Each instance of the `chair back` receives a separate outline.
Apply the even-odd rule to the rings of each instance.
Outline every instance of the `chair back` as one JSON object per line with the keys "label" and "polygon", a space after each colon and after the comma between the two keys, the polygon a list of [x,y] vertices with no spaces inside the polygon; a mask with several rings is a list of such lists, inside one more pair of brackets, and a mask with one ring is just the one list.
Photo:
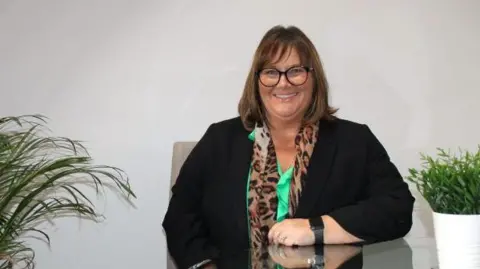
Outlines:
{"label": "chair back", "polygon": [[[195,146],[197,142],[190,141],[186,142],[181,142],[175,142],[173,146],[172,160],[171,169],[171,173],[169,197],[171,197],[171,189],[175,183],[178,176],[180,170],[183,164],[190,153]],[[167,249],[167,269],[175,269],[177,268],[169,254]]]}
{"label": "chair back", "polygon": [[190,141],[188,142],[175,142],[173,146],[172,163],[171,170],[170,189],[174,185],[178,176],[180,170],[183,164],[188,156],[195,146],[197,142]]}

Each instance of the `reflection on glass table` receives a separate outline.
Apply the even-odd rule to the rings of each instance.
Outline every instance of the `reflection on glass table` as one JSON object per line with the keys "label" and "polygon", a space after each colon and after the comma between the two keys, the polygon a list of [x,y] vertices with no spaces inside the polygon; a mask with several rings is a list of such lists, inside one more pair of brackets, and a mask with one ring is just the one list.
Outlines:
{"label": "reflection on glass table", "polygon": [[323,268],[327,269],[348,268],[362,268],[362,258],[361,254],[362,248],[358,246],[350,246],[333,245],[329,246],[326,246],[322,248],[306,247],[300,247],[296,248],[279,246],[271,246],[268,248],[269,252],[269,258],[277,267],[284,268]]}
{"label": "reflection on glass table", "polygon": [[[271,245],[263,248],[252,251],[245,251],[226,253],[218,260],[213,264],[206,265],[202,268],[230,269],[231,268],[271,269],[306,268],[323,268],[327,269],[348,268],[362,268],[362,248],[358,246],[333,245],[329,246],[290,247],[275,245]],[[251,252],[261,252],[260,255],[254,254]]]}
{"label": "reflection on glass table", "polygon": [[[379,244],[362,246],[350,245],[333,245],[310,247],[291,247],[272,245],[252,251],[237,251],[225,252],[223,256],[213,264],[206,265],[200,268],[223,269],[234,269],[238,268],[265,269],[312,268],[337,269],[354,269],[359,268],[378,269],[382,268],[397,269],[436,268],[431,265],[416,267],[412,261],[412,250],[407,242],[403,239]],[[262,253],[251,253],[260,251]],[[256,259],[251,257],[262,257]]]}

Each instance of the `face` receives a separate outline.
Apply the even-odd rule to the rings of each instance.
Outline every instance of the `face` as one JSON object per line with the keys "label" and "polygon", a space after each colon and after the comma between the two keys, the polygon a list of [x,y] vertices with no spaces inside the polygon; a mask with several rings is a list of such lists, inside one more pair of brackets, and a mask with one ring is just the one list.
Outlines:
{"label": "face", "polygon": [[[289,121],[296,120],[301,121],[311,102],[313,89],[313,81],[311,77],[311,73],[302,68],[300,58],[296,50],[292,49],[289,53],[287,52],[282,58],[271,65],[266,66],[260,74],[259,89],[260,96],[264,105],[269,120],[282,121]],[[278,79],[278,74],[269,68],[274,68],[282,72],[290,69],[287,80],[287,74],[281,75],[277,85],[271,87]],[[266,82],[263,85],[261,81]]]}

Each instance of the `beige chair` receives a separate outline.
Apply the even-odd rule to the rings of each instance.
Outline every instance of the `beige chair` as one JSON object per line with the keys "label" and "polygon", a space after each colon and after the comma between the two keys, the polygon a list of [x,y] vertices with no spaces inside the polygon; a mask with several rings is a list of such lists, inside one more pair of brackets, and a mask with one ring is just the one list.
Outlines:
{"label": "beige chair", "polygon": [[171,175],[170,188],[174,185],[177,178],[180,170],[184,162],[196,144],[198,142],[175,142],[173,148],[172,160]]}
{"label": "beige chair", "polygon": [[[180,170],[184,162],[196,144],[198,142],[175,142],[173,147],[172,162],[171,172],[170,189],[174,185],[177,178]],[[171,258],[167,252],[167,269],[175,269],[176,267]],[[169,191],[169,197],[171,197],[171,191]]]}

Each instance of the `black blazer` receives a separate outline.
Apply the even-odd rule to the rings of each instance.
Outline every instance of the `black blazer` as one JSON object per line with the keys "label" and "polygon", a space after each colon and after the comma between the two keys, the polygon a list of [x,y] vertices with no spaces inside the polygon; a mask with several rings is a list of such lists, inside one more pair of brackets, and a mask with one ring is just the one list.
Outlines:
{"label": "black blazer", "polygon": [[[294,218],[305,218],[327,214],[337,221],[345,230],[369,243],[390,240],[402,237],[411,230],[414,199],[396,167],[391,161],[385,149],[366,125],[340,119],[331,121],[321,121],[318,139],[308,169],[306,183]],[[169,253],[180,268],[186,268],[205,259],[218,257],[223,250],[244,249],[249,248],[249,239],[246,203],[246,187],[252,152],[253,142],[247,138],[249,134],[238,117],[211,125],[187,158],[172,189],[172,196],[163,222]]]}

